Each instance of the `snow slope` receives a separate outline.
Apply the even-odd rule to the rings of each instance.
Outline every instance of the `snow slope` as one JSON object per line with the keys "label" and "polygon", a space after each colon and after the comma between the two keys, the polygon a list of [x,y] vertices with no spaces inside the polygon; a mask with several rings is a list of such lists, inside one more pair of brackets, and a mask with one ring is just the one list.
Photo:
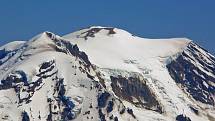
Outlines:
{"label": "snow slope", "polygon": [[181,121],[203,121],[214,121],[215,117],[215,109],[214,105],[215,95],[215,60],[214,56],[190,40],[185,38],[159,39],[152,39],[140,38],[120,29],[109,27],[94,26],[61,37],[50,32],[44,32],[25,42],[13,42],[1,47],[0,48],[0,120],[7,121],[46,121],[73,120],[78,121],[82,120],[103,121],[109,120],[116,121],[133,121],[137,120],[142,121],[172,121],[176,120]]}
{"label": "snow slope", "polygon": [[14,50],[18,48],[23,44],[26,42],[24,41],[15,41],[11,42],[7,44],[0,47],[0,50],[6,49],[4,50],[10,51]]}
{"label": "snow slope", "polygon": [[[1,98],[0,103],[0,119],[4,121],[29,121],[36,120],[34,121],[46,120],[50,121],[69,120],[74,120],[78,121],[83,120],[101,120],[107,117],[112,117],[112,119],[127,120],[136,120],[128,112],[124,112],[120,116],[119,111],[122,110],[127,110],[121,102],[105,90],[98,81],[97,73],[89,61],[85,53],[78,50],[77,46],[72,44],[60,37],[49,32],[45,32],[40,34],[23,44],[23,46],[16,51],[12,57],[1,65],[1,73],[0,94]],[[115,105],[107,106],[108,102]],[[107,114],[107,109],[110,110]]]}
{"label": "snow slope", "polygon": [[[115,28],[107,29],[104,27],[89,27],[91,28],[81,30],[64,36],[67,39],[79,46],[81,50],[85,51],[89,56],[90,62],[94,63],[104,70],[108,81],[110,78],[114,69],[115,70],[114,75],[121,75],[120,72],[128,71],[131,72],[137,72],[147,78],[147,82],[150,87],[155,93],[157,97],[164,106],[165,114],[172,118],[179,114],[184,114],[188,116],[193,120],[203,120],[202,116],[197,116],[190,110],[190,106],[199,107],[199,105],[195,105],[190,97],[185,94],[181,88],[177,86],[177,85],[170,75],[168,70],[166,66],[174,60],[183,53],[183,52],[192,41],[188,39],[184,38],[160,39],[149,39],[137,37],[123,30]],[[208,113],[213,114],[214,112],[214,106],[209,106],[212,112],[209,111]],[[207,117],[207,111],[203,110],[202,109],[202,113]],[[89,33],[93,33],[93,36],[89,36],[85,37]],[[110,30],[115,32],[112,34],[110,34]],[[214,85],[215,78],[213,78],[212,80]],[[206,110],[208,106],[204,107]],[[145,117],[149,116],[147,114]],[[111,71],[111,75],[109,71]],[[143,113],[143,115],[147,113]],[[213,71],[214,73],[214,66]],[[214,91],[213,94],[214,97]]]}
{"label": "snow slope", "polygon": [[[76,44],[84,51],[88,53],[91,61],[92,62],[99,65],[100,67],[105,68],[110,68],[123,69],[133,71],[137,71],[132,65],[128,64],[127,64],[123,61],[132,61],[138,60],[139,62],[143,62],[144,60],[145,65],[153,60],[157,61],[158,60],[175,55],[177,53],[182,51],[190,41],[191,40],[189,40],[185,38],[165,39],[147,39],[134,36],[131,34],[123,30],[114,28],[116,29],[113,30],[117,33],[115,34],[108,34],[109,30],[107,30],[103,29],[97,33],[95,33],[95,37],[89,37],[85,39],[78,37],[77,39],[77,36],[82,35],[83,31],[87,31],[88,30],[83,30],[70,34],[64,36],[64,38],[71,40],[71,42]],[[98,28],[100,27],[92,27],[88,29]]]}

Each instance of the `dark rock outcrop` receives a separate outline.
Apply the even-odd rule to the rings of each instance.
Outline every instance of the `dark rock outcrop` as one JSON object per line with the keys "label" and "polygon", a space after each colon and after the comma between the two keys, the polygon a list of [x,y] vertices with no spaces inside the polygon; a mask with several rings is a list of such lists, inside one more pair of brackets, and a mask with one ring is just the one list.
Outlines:
{"label": "dark rock outcrop", "polygon": [[98,107],[100,108],[104,108],[106,106],[108,99],[110,96],[111,95],[107,92],[103,92],[105,93],[100,94],[97,101],[98,101]]}
{"label": "dark rock outcrop", "polygon": [[[157,111],[157,112],[162,113],[162,109],[158,101],[156,100],[156,96],[151,91],[145,82],[145,81],[139,78],[135,77],[131,77],[125,78],[127,77],[117,76],[118,77],[111,76],[111,83],[112,81],[111,85],[114,92],[117,96],[129,102],[130,102],[139,107],[143,107],[147,109]],[[136,100],[135,102],[133,98],[136,98]]]}
{"label": "dark rock outcrop", "polygon": [[91,28],[88,30],[82,33],[81,34],[81,35],[76,36],[79,38],[84,38],[86,41],[88,38],[89,37],[95,37],[95,34],[102,30],[107,30],[108,31],[108,35],[115,34],[117,33],[113,30],[115,29],[110,27],[105,27],[103,28]]}
{"label": "dark rock outcrop", "polygon": [[4,49],[2,50],[0,50],[0,65],[4,64],[6,62],[12,57],[16,54],[17,50],[9,51],[8,51]]}
{"label": "dark rock outcrop", "polygon": [[114,104],[113,101],[109,101],[108,104],[107,108],[106,109],[109,114],[113,109]]}
{"label": "dark rock outcrop", "polygon": [[22,121],[30,121],[30,119],[28,113],[24,111],[22,114]]}
{"label": "dark rock outcrop", "polygon": [[[214,105],[215,103],[213,97],[214,95],[215,97],[215,88],[214,86],[215,82],[215,78],[206,73],[205,70],[209,73],[215,74],[215,58],[209,54],[205,51],[201,49],[201,47],[193,43],[190,43],[190,44],[187,48],[177,59],[172,61],[171,63],[167,65],[167,67],[171,76],[180,87],[188,93],[197,101],[199,101],[206,104]],[[200,68],[203,68],[205,71],[204,71]]]}
{"label": "dark rock outcrop", "polygon": [[104,115],[101,109],[99,109],[99,115],[100,121],[106,121],[105,117],[105,113]]}
{"label": "dark rock outcrop", "polygon": [[57,46],[56,47],[55,49],[60,52],[66,53],[67,54],[69,53],[76,57],[77,57],[84,61],[88,67],[92,64],[91,63],[88,58],[87,54],[84,52],[79,50],[78,46],[76,44],[74,45],[72,44],[68,41],[64,40],[60,38],[57,38],[53,39],[53,40]]}
{"label": "dark rock outcrop", "polygon": [[176,118],[176,121],[190,121],[192,120],[188,117],[182,114],[180,116],[179,114]]}

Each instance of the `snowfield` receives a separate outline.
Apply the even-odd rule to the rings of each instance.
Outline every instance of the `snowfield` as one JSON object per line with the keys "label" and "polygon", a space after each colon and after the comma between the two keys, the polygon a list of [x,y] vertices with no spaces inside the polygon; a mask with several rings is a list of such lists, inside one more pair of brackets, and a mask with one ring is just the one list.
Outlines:
{"label": "snowfield", "polygon": [[12,42],[0,47],[0,120],[5,121],[67,121],[71,120],[80,121],[84,121],[88,120],[95,121],[180,121],[215,121],[215,57],[195,43],[187,38],[153,39],[141,38],[133,35],[126,31],[116,28],[109,27],[93,26],[61,37],[50,32],[44,32],[34,37],[28,41],[20,41]]}

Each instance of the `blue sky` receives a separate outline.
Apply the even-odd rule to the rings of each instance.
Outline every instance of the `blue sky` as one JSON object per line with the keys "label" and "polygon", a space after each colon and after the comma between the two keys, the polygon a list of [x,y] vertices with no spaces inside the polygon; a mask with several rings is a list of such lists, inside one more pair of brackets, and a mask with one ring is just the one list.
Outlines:
{"label": "blue sky", "polygon": [[28,40],[33,36],[44,31],[51,31],[57,34],[62,35],[69,33],[82,28],[94,25],[111,26],[121,28],[141,37],[152,38],[188,37],[203,46],[211,52],[215,54],[215,0],[33,0],[0,0],[0,45],[4,44],[12,40]]}

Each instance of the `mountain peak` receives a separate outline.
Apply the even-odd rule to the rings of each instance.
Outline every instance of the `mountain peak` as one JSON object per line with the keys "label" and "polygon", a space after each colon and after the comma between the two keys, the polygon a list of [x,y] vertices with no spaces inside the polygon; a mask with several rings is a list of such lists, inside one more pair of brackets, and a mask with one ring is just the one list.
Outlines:
{"label": "mountain peak", "polygon": [[31,120],[50,121],[68,120],[82,121],[80,120],[105,121],[125,121],[133,120],[156,121],[160,120],[165,121],[181,120],[190,121],[214,121],[215,116],[214,109],[215,102],[214,98],[215,86],[215,57],[205,50],[187,38],[151,39],[134,36],[128,32],[121,29],[110,27],[93,26],[62,37],[50,32],[46,31],[34,37],[26,42],[16,42],[0,47],[0,119],[7,121]]}
{"label": "mountain peak", "polygon": [[[153,59],[159,61],[162,59],[162,61],[166,61],[167,57],[174,56],[183,51],[191,41],[190,39],[184,38],[157,39],[150,39],[133,36],[128,32],[124,30],[116,28],[110,27],[93,26],[64,36],[62,37],[68,40],[72,43],[77,44],[82,51],[88,52],[90,60],[94,63],[98,64],[102,67],[107,68],[112,67],[110,68],[130,69],[134,71],[139,70],[132,67],[134,66],[124,63],[125,60],[140,60],[144,58],[149,62]],[[113,62],[114,59],[114,64]]]}
{"label": "mountain peak", "polygon": [[99,36],[107,37],[120,36],[132,36],[132,34],[124,30],[113,27],[109,27],[97,26],[93,26],[83,29],[80,30],[66,35],[65,34],[64,38],[83,38],[85,40],[89,40],[87,39],[93,38]]}

